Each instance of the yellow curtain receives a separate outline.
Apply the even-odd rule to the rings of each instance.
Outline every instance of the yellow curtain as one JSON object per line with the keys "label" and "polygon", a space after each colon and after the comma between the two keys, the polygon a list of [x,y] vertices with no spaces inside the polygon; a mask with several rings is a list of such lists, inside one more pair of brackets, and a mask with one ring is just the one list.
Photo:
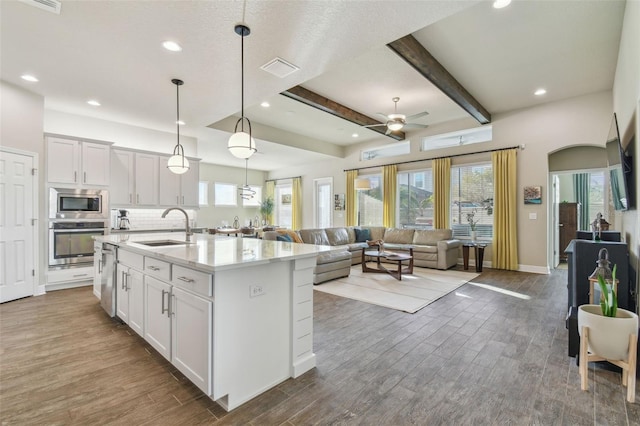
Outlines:
{"label": "yellow curtain", "polygon": [[[274,201],[274,209],[275,207],[275,181],[266,181],[265,184],[264,198],[265,200],[269,198],[273,201]],[[273,212],[269,217],[265,218],[267,221],[267,223],[273,223]]]}
{"label": "yellow curtain", "polygon": [[396,205],[397,183],[397,165],[388,165],[383,167],[383,227],[392,228],[396,226]]}
{"label": "yellow curtain", "polygon": [[357,170],[350,170],[346,172],[345,176],[346,184],[346,199],[345,201],[346,211],[345,226],[355,226],[357,223],[356,200],[355,181],[358,175]]}
{"label": "yellow curtain", "polygon": [[292,179],[292,229],[297,230],[302,228],[302,190],[301,177],[296,177]]}
{"label": "yellow curtain", "polygon": [[433,160],[434,201],[434,229],[449,229],[450,188],[451,164],[451,158],[442,158]]}
{"label": "yellow curtain", "polygon": [[516,149],[497,151],[492,153],[492,162],[494,182],[494,222],[493,245],[493,267],[497,269],[518,270],[517,235],[517,193],[516,170]]}

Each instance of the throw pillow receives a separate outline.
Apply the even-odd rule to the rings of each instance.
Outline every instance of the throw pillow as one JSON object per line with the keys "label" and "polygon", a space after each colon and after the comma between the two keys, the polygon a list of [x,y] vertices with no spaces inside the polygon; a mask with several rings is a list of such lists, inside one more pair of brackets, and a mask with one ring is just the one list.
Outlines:
{"label": "throw pillow", "polygon": [[370,231],[371,230],[367,229],[354,228],[356,238],[356,242],[365,242],[370,239],[371,239]]}
{"label": "throw pillow", "polygon": [[286,234],[282,234],[284,235],[280,235],[276,236],[276,240],[279,241],[293,242],[290,236]]}

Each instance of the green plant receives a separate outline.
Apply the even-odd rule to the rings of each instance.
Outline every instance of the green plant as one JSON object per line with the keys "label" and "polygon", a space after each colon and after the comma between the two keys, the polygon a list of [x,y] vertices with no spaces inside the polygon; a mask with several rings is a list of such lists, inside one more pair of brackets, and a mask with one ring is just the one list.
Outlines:
{"label": "green plant", "polygon": [[[617,302],[617,296],[612,284],[608,284],[600,273],[598,276],[598,283],[600,287],[602,295],[601,297],[600,304],[603,316],[611,317],[615,317],[616,315],[618,303]],[[616,273],[617,265],[614,265],[612,273],[612,283],[616,283]]]}
{"label": "green plant", "polygon": [[274,206],[274,201],[272,197],[267,197],[264,201],[260,203],[260,207],[259,211],[262,216],[265,220],[269,221],[271,220],[271,216],[273,212]]}

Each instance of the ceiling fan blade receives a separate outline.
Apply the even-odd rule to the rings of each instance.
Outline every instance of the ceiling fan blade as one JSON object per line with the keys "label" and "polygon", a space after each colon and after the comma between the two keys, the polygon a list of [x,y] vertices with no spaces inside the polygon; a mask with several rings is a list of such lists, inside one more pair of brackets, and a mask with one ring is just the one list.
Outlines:
{"label": "ceiling fan blade", "polygon": [[385,135],[389,135],[392,131],[391,129],[387,128],[387,132],[386,130]]}
{"label": "ceiling fan blade", "polygon": [[425,124],[412,123],[408,123],[402,128],[426,128],[429,126]]}
{"label": "ceiling fan blade", "polygon": [[368,128],[373,127],[386,126],[386,124],[385,123],[382,123],[378,124],[368,125],[362,126]]}
{"label": "ceiling fan blade", "polygon": [[388,120],[388,115],[378,112],[376,114],[380,116],[381,117],[382,117],[386,120]]}
{"label": "ceiling fan blade", "polygon": [[411,121],[429,114],[427,111],[425,111],[420,113],[419,113],[406,117],[406,121]]}

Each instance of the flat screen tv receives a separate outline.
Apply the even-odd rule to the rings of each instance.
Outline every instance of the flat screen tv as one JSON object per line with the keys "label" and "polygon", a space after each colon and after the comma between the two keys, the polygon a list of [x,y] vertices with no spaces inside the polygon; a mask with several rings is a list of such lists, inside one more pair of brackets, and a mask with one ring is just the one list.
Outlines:
{"label": "flat screen tv", "polygon": [[631,171],[630,160],[625,155],[621,143],[618,128],[616,115],[614,114],[606,144],[606,150],[608,162],[609,177],[612,196],[612,200],[615,210],[628,210],[630,206],[629,176]]}

